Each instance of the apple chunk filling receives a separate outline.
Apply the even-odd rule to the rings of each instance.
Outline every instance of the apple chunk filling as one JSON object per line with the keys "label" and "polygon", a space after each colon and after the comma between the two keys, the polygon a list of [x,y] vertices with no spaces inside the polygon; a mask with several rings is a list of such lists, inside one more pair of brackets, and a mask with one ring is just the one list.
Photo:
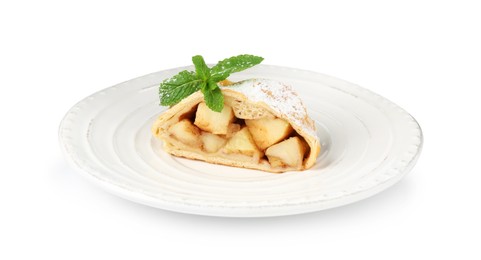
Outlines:
{"label": "apple chunk filling", "polygon": [[249,156],[260,159],[262,156],[262,152],[258,148],[255,143],[252,136],[246,126],[239,131],[234,134],[227,142],[224,148],[225,153],[232,154],[240,153]]}
{"label": "apple chunk filling", "polygon": [[270,146],[283,140],[289,136],[292,133],[293,129],[288,122],[279,118],[263,118],[259,119],[244,120],[246,124],[253,136],[255,142],[258,147],[262,150],[264,150]]}
{"label": "apple chunk filling", "polygon": [[209,132],[213,134],[222,134],[224,135],[228,133],[230,123],[232,123],[235,119],[233,111],[231,107],[225,104],[223,110],[219,112],[212,111],[203,101],[198,106],[197,110],[194,124],[201,129],[205,131]]}
{"label": "apple chunk filling", "polygon": [[227,140],[224,138],[218,135],[213,134],[206,132],[202,132],[201,137],[204,150],[209,153],[214,153],[216,152],[225,145]]}
{"label": "apple chunk filling", "polygon": [[266,155],[272,167],[281,167],[285,166],[298,167],[302,166],[303,159],[305,154],[307,150],[307,146],[301,138],[295,136],[281,142],[270,147],[266,151]]}
{"label": "apple chunk filling", "polygon": [[167,130],[171,138],[178,141],[177,145],[183,144],[183,148],[195,152],[205,153],[209,156],[220,156],[226,158],[235,158],[241,160],[248,160],[260,163],[269,164],[275,168],[288,168],[301,169],[306,155],[309,149],[307,143],[298,134],[288,122],[283,119],[275,117],[273,115],[260,118],[250,119],[236,118],[232,107],[226,104],[220,113],[210,110],[205,103],[201,102],[198,106],[189,112],[189,116],[178,117],[178,122],[171,125]]}
{"label": "apple chunk filling", "polygon": [[196,147],[200,147],[202,144],[200,137],[199,139],[200,134],[200,130],[195,126],[187,119],[182,119],[182,120],[173,125],[169,127],[168,132],[176,139],[184,144]]}

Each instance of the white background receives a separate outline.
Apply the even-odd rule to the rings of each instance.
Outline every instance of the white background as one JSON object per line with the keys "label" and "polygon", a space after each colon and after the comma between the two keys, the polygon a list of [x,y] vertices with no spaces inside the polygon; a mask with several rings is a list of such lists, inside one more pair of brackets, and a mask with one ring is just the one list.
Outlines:
{"label": "white background", "polygon": [[[1,1],[0,6],[0,58],[1,104],[0,259],[251,259],[414,259],[480,259],[481,205],[480,137],[481,85],[481,10],[476,1],[279,1],[194,2],[176,1],[79,1],[45,1]],[[191,55],[202,54],[210,63],[241,53],[262,55],[265,63],[317,71],[358,84],[382,95],[406,109],[420,122],[425,136],[424,150],[415,168],[397,185],[371,198],[351,205],[316,213],[287,217],[256,219],[232,219],[196,216],[164,211],[126,201],[109,194],[84,179],[66,164],[58,145],[57,130],[63,115],[78,101],[96,91],[151,72],[190,64]]]}

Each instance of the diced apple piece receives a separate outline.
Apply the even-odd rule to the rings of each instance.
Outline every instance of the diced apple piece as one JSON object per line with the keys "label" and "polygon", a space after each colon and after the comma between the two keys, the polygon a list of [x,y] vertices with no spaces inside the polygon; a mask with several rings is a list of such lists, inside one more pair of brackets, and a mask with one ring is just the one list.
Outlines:
{"label": "diced apple piece", "polygon": [[195,126],[187,119],[184,119],[169,127],[168,132],[173,135],[174,138],[183,143],[187,145],[198,147],[202,144],[201,140],[200,139],[200,130]]}
{"label": "diced apple piece", "polygon": [[269,162],[272,167],[285,167],[286,165],[282,160],[276,157],[271,157],[273,156],[269,157],[268,158]]}
{"label": "diced apple piece", "polygon": [[224,151],[229,154],[235,153],[242,154],[253,157],[258,158],[262,157],[262,153],[257,147],[247,127],[244,127],[239,131],[235,133],[233,137],[228,140],[224,148]]}
{"label": "diced apple piece", "polygon": [[217,152],[220,148],[224,146],[226,142],[226,139],[220,136],[206,132],[202,132],[201,134],[201,138],[203,145],[204,150],[210,153],[212,153]]}
{"label": "diced apple piece", "polygon": [[209,108],[208,109],[207,105],[203,102],[197,106],[196,116],[194,124],[203,130],[209,132],[213,134],[227,134],[229,124],[233,122],[235,118],[234,119],[234,114],[231,107],[226,104],[221,112],[217,112],[213,111]]}
{"label": "diced apple piece", "polygon": [[307,149],[307,146],[301,138],[297,137],[292,137],[286,140],[272,146],[267,149],[265,153],[272,167],[277,167],[289,166],[299,168],[302,166],[304,155]]}
{"label": "diced apple piece", "polygon": [[263,150],[270,146],[279,142],[286,138],[293,130],[290,124],[284,120],[279,118],[263,118],[259,119],[244,120],[247,126],[252,134],[254,140],[259,149]]}

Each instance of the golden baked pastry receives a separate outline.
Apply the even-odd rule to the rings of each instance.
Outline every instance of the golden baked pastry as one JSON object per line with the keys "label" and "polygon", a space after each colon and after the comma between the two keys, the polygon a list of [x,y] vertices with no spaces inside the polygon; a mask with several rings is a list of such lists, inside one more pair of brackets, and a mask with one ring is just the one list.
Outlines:
{"label": "golden baked pastry", "polygon": [[320,151],[320,144],[315,132],[314,122],[309,117],[305,107],[300,99],[290,86],[276,81],[264,79],[252,79],[234,83],[225,83],[221,90],[224,97],[224,106],[221,112],[215,112],[209,109],[204,102],[204,95],[199,91],[192,94],[171,107],[157,118],[152,127],[153,135],[163,141],[164,150],[173,155],[212,163],[280,173],[285,171],[304,170],[313,166]]}

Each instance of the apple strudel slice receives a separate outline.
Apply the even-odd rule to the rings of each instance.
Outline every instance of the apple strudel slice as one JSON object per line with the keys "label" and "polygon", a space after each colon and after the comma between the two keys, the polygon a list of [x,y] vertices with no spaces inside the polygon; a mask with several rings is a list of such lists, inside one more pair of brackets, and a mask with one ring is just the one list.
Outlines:
{"label": "apple strudel slice", "polygon": [[320,151],[320,143],[316,134],[314,122],[310,118],[302,101],[290,86],[276,81],[264,79],[252,79],[234,83],[226,81],[221,82],[224,99],[224,106],[221,112],[211,111],[204,102],[203,94],[199,91],[194,93],[171,107],[157,118],[152,127],[153,135],[163,141],[163,149],[173,155],[217,164],[254,169],[278,173],[282,172],[308,169],[313,166]]}

